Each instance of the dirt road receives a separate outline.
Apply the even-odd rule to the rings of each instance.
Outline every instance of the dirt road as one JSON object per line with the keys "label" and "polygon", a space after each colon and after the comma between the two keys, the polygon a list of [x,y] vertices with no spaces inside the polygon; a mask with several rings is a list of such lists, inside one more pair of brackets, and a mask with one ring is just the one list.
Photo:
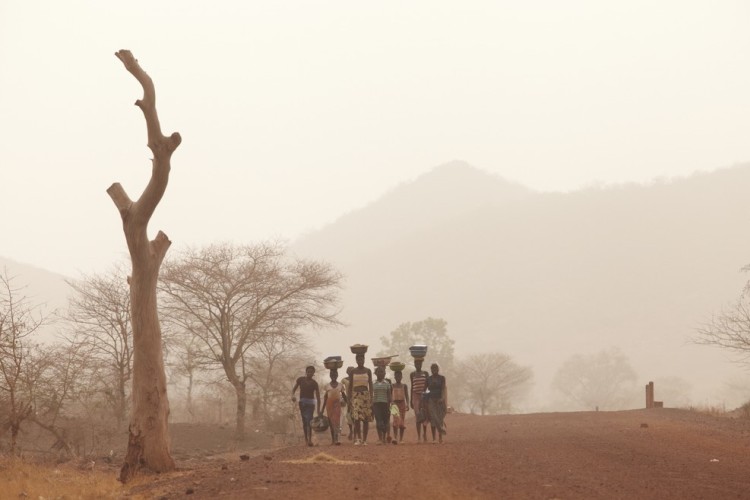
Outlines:
{"label": "dirt road", "polygon": [[243,461],[237,456],[223,463],[208,461],[181,465],[186,469],[156,478],[139,492],[158,498],[385,498],[636,499],[750,499],[750,420],[710,416],[682,410],[655,409],[613,412],[559,413],[485,417],[455,414],[447,416],[448,434],[443,445],[416,444],[414,430],[408,428],[405,444],[358,447],[347,442],[337,447],[324,444],[311,448],[296,446],[264,452]]}

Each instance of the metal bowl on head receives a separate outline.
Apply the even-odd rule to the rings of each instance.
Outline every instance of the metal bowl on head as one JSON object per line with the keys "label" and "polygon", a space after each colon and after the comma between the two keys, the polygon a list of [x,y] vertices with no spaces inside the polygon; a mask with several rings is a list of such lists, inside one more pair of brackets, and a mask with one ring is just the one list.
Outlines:
{"label": "metal bowl on head", "polygon": [[412,357],[417,358],[424,358],[426,355],[429,346],[422,344],[417,344],[410,347],[409,348],[410,353]]}

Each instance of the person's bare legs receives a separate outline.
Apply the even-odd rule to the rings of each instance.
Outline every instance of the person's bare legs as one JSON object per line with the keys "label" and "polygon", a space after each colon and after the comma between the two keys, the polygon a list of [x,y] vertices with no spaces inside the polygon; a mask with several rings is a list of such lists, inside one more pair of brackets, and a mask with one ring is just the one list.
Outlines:
{"label": "person's bare legs", "polygon": [[355,444],[361,443],[361,421],[355,419],[354,424],[354,438]]}
{"label": "person's bare legs", "polygon": [[368,435],[369,427],[369,421],[365,420],[362,423],[363,427],[362,434],[362,443],[366,445]]}
{"label": "person's bare legs", "polygon": [[306,431],[305,433],[308,447],[313,445],[312,440],[312,432],[311,423],[306,424]]}

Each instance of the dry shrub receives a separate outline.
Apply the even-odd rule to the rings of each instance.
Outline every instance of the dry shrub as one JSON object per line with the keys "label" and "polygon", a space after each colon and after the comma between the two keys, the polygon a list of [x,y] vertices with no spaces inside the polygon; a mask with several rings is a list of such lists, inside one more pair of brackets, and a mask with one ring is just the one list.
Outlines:
{"label": "dry shrub", "polygon": [[727,412],[726,408],[722,405],[723,406],[713,405],[689,405],[686,409],[693,412],[705,414],[713,416],[726,416]]}
{"label": "dry shrub", "polygon": [[126,491],[123,485],[117,481],[115,473],[111,470],[101,471],[79,469],[78,464],[44,465],[32,464],[21,459],[0,457],[0,485],[2,485],[2,495],[8,495],[8,498],[46,498],[91,499],[121,498]]}
{"label": "dry shrub", "polygon": [[738,411],[740,418],[749,419],[750,419],[750,401],[748,401],[738,408]]}
{"label": "dry shrub", "polygon": [[288,413],[284,414],[274,414],[268,417],[265,422],[265,430],[272,433],[281,434],[289,433],[292,429],[294,417]]}

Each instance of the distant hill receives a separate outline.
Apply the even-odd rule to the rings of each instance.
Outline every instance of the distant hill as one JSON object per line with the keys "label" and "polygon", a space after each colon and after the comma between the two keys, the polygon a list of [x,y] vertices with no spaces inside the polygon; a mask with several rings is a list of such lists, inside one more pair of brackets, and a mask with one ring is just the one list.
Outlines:
{"label": "distant hill", "polygon": [[459,354],[491,350],[505,351],[534,369],[542,407],[553,373],[567,356],[616,346],[627,354],[643,382],[677,376],[691,383],[698,402],[725,398],[721,391],[727,378],[739,372],[723,352],[691,344],[696,326],[737,296],[748,277],[739,272],[750,260],[750,196],[750,166],[744,165],[647,185],[622,185],[563,193],[538,193],[455,161],[401,186],[371,204],[296,242],[293,249],[300,255],[329,260],[347,275],[343,319],[350,325],[342,331],[321,333],[318,346],[327,354],[348,354],[348,344],[358,342],[379,346],[379,339],[403,322],[438,317],[446,319]]}
{"label": "distant hill", "polygon": [[[353,363],[347,345],[366,342],[377,352],[380,339],[402,323],[432,317],[445,319],[459,355],[483,351],[502,351],[534,369],[536,384],[530,410],[550,409],[549,386],[554,372],[568,356],[618,346],[630,359],[644,385],[654,379],[659,400],[659,381],[676,376],[691,384],[694,404],[736,404],[750,398],[750,393],[726,392],[725,387],[730,378],[748,378],[725,352],[690,343],[696,327],[738,296],[749,276],[740,271],[750,260],[750,164],[646,185],[632,184],[586,189],[569,193],[539,193],[461,162],[450,162],[392,190],[378,200],[293,243],[292,250],[299,255],[325,259],[346,274],[342,318],[349,326],[339,330],[316,334],[317,349],[323,354],[343,354]],[[0,269],[6,268],[33,303],[42,304],[46,312],[66,307],[69,289],[64,276],[0,257]],[[49,339],[54,331],[53,325],[44,332]]]}
{"label": "distant hill", "polygon": [[[24,263],[0,256],[0,271],[12,279],[11,285],[18,290],[17,297],[26,297],[28,306],[35,308],[50,319],[55,311],[60,311],[67,307],[67,303],[70,292],[70,287],[65,281],[67,277]],[[41,329],[41,340],[52,340],[56,328],[51,323]]]}
{"label": "distant hill", "polygon": [[[499,206],[529,197],[533,192],[520,185],[472,167],[464,162],[454,161],[439,166],[417,178],[414,182],[405,183],[385,194],[375,203],[342,216],[334,223],[298,239],[294,246],[296,250],[307,255],[315,255],[338,261],[348,261],[361,258],[363,252],[378,252],[417,232],[427,231],[434,225],[462,217],[482,207]],[[352,252],[351,244],[356,241],[362,243],[356,247],[358,252]]]}

